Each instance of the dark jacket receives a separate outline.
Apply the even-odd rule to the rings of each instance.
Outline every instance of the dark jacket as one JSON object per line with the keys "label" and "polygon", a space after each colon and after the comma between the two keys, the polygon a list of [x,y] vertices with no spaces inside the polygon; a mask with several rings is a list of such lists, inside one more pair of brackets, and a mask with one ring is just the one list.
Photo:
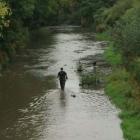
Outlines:
{"label": "dark jacket", "polygon": [[58,74],[59,81],[60,80],[65,81],[68,77],[67,78],[67,73],[64,71],[60,71]]}

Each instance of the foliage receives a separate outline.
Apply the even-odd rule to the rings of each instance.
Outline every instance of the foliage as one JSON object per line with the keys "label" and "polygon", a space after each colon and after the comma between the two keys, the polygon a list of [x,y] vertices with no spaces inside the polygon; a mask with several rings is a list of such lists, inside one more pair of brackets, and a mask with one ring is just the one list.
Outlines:
{"label": "foliage", "polygon": [[104,54],[105,58],[109,64],[110,64],[114,67],[118,66],[122,64],[122,57],[120,53],[115,49],[113,45],[115,45],[111,42],[107,49],[106,49]]}
{"label": "foliage", "polygon": [[[140,80],[140,52],[140,24],[139,26],[140,20],[140,0],[118,0],[112,7],[108,8],[102,8],[96,15],[96,29],[102,25],[104,30],[111,29],[112,39],[108,39],[109,42],[110,40],[110,44],[105,51],[105,57],[112,66],[113,71],[111,75],[107,79],[105,89],[106,93],[110,96],[112,100],[122,111],[120,115],[122,122],[122,126],[124,133],[125,138],[128,140],[140,140],[140,135],[138,131],[140,127],[140,121],[139,123],[140,113],[139,115],[140,109],[140,90],[139,86]],[[105,39],[107,38],[104,32],[103,32],[101,37]],[[101,30],[96,30],[99,31]]]}
{"label": "foliage", "polygon": [[[0,62],[3,63],[3,61],[8,60],[12,60],[13,56],[15,56],[17,51],[18,51],[25,47],[29,38],[29,33],[30,29],[38,28],[42,26],[49,25],[57,24],[57,16],[58,18],[60,12],[59,11],[65,7],[68,6],[68,0],[42,0],[44,1],[36,0],[2,0],[0,3],[0,58]],[[60,7],[64,6],[63,7],[63,8]]]}
{"label": "foliage", "polygon": [[53,17],[53,16],[57,15],[58,3],[54,1],[56,0],[47,0],[39,1],[41,0],[36,0],[34,14],[33,13],[33,18],[31,22],[32,23],[32,27],[36,28],[37,27],[41,25],[42,27],[42,25],[46,25],[50,19],[49,18],[49,17]]}
{"label": "foliage", "polygon": [[126,61],[128,65],[130,61],[134,61],[132,60],[134,59],[140,55],[140,48],[139,50],[140,44],[140,37],[139,39],[140,33],[140,7],[136,8],[134,8],[127,12],[125,16],[123,18],[122,16],[122,21],[118,24],[120,24],[118,31],[117,29],[119,35],[116,41],[116,43],[117,43],[120,50],[121,50],[122,54],[124,57],[124,61]]}
{"label": "foliage", "polygon": [[111,36],[109,32],[103,32],[101,33],[97,33],[96,36],[96,40],[101,41],[108,41],[106,42],[111,41]]}
{"label": "foliage", "polygon": [[83,26],[87,26],[93,24],[94,24],[95,20],[95,16],[101,8],[106,7],[110,4],[111,4],[111,1],[101,0],[79,0],[79,8],[78,12],[80,17],[81,17],[81,23]]}
{"label": "foliage", "polygon": [[90,72],[86,73],[82,73],[81,77],[80,84],[83,88],[90,88],[97,87],[101,86],[101,81],[103,80],[103,76],[101,76],[101,74],[98,70],[96,73]]}
{"label": "foliage", "polygon": [[9,19],[8,21],[7,16],[11,14],[10,9],[6,3],[4,2],[0,2],[0,37],[4,37],[2,35],[3,28],[5,27],[5,28],[9,26]]}
{"label": "foliage", "polygon": [[85,74],[83,75],[82,76],[81,81],[81,85],[84,86],[90,86],[93,85],[91,86],[95,85],[96,81],[96,79],[95,75],[91,74]]}
{"label": "foliage", "polygon": [[[122,126],[124,133],[125,138],[129,140],[139,140],[140,138],[140,136],[138,132],[138,128],[140,127],[139,119],[140,117],[139,110],[140,112],[140,107],[139,98],[135,98],[136,95],[138,95],[137,90],[137,86],[135,85],[134,87],[134,80],[132,80],[132,77],[129,72],[128,72],[124,69],[120,68],[113,71],[113,72],[107,79],[106,87],[105,90],[107,94],[108,95],[112,98],[111,99],[122,111],[120,114],[121,119],[123,120],[122,125]],[[133,87],[132,85],[133,82]]]}
{"label": "foliage", "polygon": [[117,20],[119,20],[122,15],[124,15],[127,10],[131,8],[132,4],[132,0],[122,0],[124,1],[121,0],[117,1],[117,2],[114,6],[110,8],[105,10],[104,13],[105,19],[105,23],[110,25],[113,26]]}
{"label": "foliage", "polygon": [[125,113],[127,114],[123,113],[122,114],[121,116],[123,116],[122,119],[123,120],[122,127],[124,131],[124,134],[125,138],[128,138],[128,140],[139,140],[140,138],[139,130],[140,124],[139,126],[140,122],[140,117],[136,114],[132,113],[134,114],[130,113]]}
{"label": "foliage", "polygon": [[131,72],[133,76],[138,83],[140,83],[140,58],[137,58],[135,61],[130,64],[130,68],[129,69]]}
{"label": "foliage", "polygon": [[8,15],[9,11],[8,13],[8,7],[5,2],[0,2],[0,17],[6,17],[4,16]]}

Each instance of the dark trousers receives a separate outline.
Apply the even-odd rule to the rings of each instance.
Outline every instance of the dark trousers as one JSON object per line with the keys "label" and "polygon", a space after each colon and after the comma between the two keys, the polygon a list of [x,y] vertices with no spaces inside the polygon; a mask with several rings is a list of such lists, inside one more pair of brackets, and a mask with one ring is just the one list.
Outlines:
{"label": "dark trousers", "polygon": [[62,90],[64,90],[65,86],[65,82],[67,81],[63,80],[60,80],[60,85]]}

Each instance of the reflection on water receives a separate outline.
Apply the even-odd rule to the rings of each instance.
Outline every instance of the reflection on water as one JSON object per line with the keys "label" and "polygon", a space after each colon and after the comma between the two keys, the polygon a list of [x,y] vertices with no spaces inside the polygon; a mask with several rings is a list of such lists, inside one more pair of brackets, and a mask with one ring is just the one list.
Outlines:
{"label": "reflection on water", "polygon": [[60,98],[61,100],[65,100],[66,96],[66,95],[65,91],[61,90],[60,93]]}
{"label": "reflection on water", "polygon": [[[88,55],[91,55],[99,53],[104,53],[98,42],[93,41],[94,34],[87,32],[75,27],[57,27],[55,30],[53,27],[50,33],[45,29],[41,29],[40,31],[34,33],[30,45],[31,47],[28,49],[26,54],[19,58],[16,64],[12,65],[9,71],[0,78],[0,139],[3,140],[86,140],[122,140],[122,133],[120,127],[120,121],[117,116],[118,112],[105,95],[103,90],[88,90],[80,89],[79,84],[79,76],[76,72],[76,65],[79,59]],[[64,67],[64,69],[68,74],[69,79],[66,83],[66,91],[61,91],[56,77],[60,67]]]}
{"label": "reflection on water", "polygon": [[66,107],[66,103],[67,103],[66,99],[66,95],[65,91],[60,91],[60,97],[61,105],[62,107]]}

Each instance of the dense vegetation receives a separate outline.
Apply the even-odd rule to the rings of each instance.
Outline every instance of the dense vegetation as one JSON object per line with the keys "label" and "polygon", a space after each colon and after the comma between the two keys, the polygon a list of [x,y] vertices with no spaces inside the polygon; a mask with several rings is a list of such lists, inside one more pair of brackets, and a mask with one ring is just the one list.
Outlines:
{"label": "dense vegetation", "polygon": [[0,69],[7,66],[8,63],[12,61],[13,57],[15,56],[18,51],[26,47],[26,43],[28,42],[30,30],[49,25],[55,25],[63,23],[68,22],[67,19],[71,19],[73,22],[72,18],[74,17],[74,13],[73,12],[76,7],[75,1],[71,0],[72,1],[64,0],[1,0],[0,3]]}
{"label": "dense vegetation", "polygon": [[97,35],[98,38],[103,39],[110,40],[109,46],[105,52],[105,57],[107,61],[111,64],[112,68],[112,73],[107,79],[106,87],[105,89],[107,94],[111,97],[113,101],[118,107],[122,109],[120,116],[123,120],[122,127],[124,131],[124,135],[126,139],[131,140],[139,140],[140,138],[139,130],[140,126],[140,90],[139,86],[140,82],[140,23],[140,0],[118,0],[112,7],[105,9],[101,16],[97,20],[96,29],[99,29],[102,24],[102,29],[104,32]]}

